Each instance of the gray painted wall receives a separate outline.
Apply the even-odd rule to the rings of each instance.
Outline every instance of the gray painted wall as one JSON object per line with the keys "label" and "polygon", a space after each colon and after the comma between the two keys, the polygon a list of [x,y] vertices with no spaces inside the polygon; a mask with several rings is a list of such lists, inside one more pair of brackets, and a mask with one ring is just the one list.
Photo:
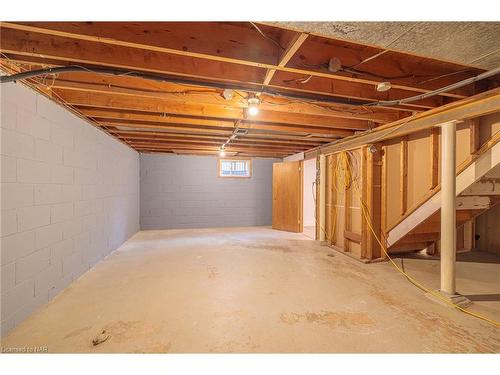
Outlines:
{"label": "gray painted wall", "polygon": [[77,278],[139,230],[139,154],[36,92],[20,84],[9,83],[1,85],[1,186],[1,330],[4,335],[39,307],[46,303]]}
{"label": "gray painted wall", "polygon": [[142,154],[140,159],[141,181],[140,193],[141,229],[198,228],[238,226],[254,226],[271,225],[272,219],[272,165],[281,159],[253,158],[252,163],[252,177],[248,179],[222,178],[217,177],[217,158],[210,156],[181,156]]}

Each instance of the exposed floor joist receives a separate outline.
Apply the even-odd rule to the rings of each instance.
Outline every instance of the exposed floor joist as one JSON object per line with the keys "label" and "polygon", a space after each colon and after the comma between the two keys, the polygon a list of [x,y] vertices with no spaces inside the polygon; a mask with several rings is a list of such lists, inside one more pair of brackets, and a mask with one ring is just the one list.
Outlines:
{"label": "exposed floor joist", "polygon": [[[107,132],[139,150],[174,152],[189,143],[193,151],[208,151],[202,147],[221,147],[237,127],[244,130],[233,143],[253,147],[240,152],[265,152],[275,155],[283,155],[320,146],[334,140],[391,123],[498,86],[498,78],[493,78],[408,104],[389,107],[370,107],[358,104],[384,100],[401,99],[441,87],[481,73],[480,69],[345,41],[260,23],[234,22],[212,22],[196,23],[174,22],[157,23],[105,22],[9,22],[0,24],[1,68],[9,73],[76,64],[90,70],[82,72],[69,72],[28,79],[28,83],[56,101],[68,106]],[[97,67],[156,74],[166,78],[167,82],[159,82],[125,75],[113,76],[92,72]],[[258,116],[250,117],[247,112],[248,91],[256,92],[261,102]],[[382,81],[390,81],[392,89],[380,93],[374,88]],[[194,80],[198,83],[192,86],[167,81],[181,78]],[[224,89],[228,84],[240,87],[226,95]],[[264,87],[274,93],[260,92]]]}

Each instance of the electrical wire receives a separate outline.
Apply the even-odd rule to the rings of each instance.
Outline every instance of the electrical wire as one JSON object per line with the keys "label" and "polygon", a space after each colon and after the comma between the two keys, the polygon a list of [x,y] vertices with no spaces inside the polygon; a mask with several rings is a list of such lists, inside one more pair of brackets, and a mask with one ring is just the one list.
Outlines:
{"label": "electrical wire", "polygon": [[441,300],[447,304],[466,314],[487,322],[497,327],[500,327],[500,322],[472,311],[470,311],[452,302],[437,292],[427,287],[410,275],[398,265],[389,254],[387,251],[387,239],[383,233],[382,234],[383,240],[378,236],[373,227],[371,217],[368,209],[362,198],[361,190],[359,186],[359,176],[353,179],[353,173],[352,164],[349,160],[351,153],[348,151],[342,151],[335,155],[343,162],[337,163],[343,171],[344,178],[339,180],[342,184],[344,189],[349,188],[353,186],[358,192],[359,199],[363,218],[374,237],[378,243],[384,255],[396,269],[400,273],[411,283],[423,291]]}
{"label": "electrical wire", "polygon": [[[291,93],[284,94],[271,90],[267,87],[262,87],[259,89],[253,89],[234,84],[220,83],[205,81],[199,81],[177,77],[173,78],[154,74],[135,71],[128,71],[119,69],[98,67],[94,68],[89,68],[79,65],[69,65],[61,67],[54,67],[43,69],[33,70],[5,76],[0,76],[0,83],[14,82],[18,80],[31,78],[37,76],[49,74],[59,74],[59,73],[80,71],[101,74],[107,74],[119,76],[130,76],[162,82],[169,82],[193,86],[210,87],[238,90],[255,93],[266,93],[270,95],[288,98],[294,98],[310,100],[317,100],[317,95],[315,98],[301,94]],[[495,75],[500,73],[500,67],[494,69],[456,83],[422,94],[402,99],[387,101],[376,101],[367,103],[366,101],[336,98],[335,99],[327,98],[321,100],[328,103],[346,104],[353,106],[385,106],[398,105],[413,102],[444,93]]]}
{"label": "electrical wire", "polygon": [[269,40],[279,47],[280,49],[284,51],[285,49],[278,41],[272,38],[267,35],[253,22],[249,21],[249,22],[264,38]]}

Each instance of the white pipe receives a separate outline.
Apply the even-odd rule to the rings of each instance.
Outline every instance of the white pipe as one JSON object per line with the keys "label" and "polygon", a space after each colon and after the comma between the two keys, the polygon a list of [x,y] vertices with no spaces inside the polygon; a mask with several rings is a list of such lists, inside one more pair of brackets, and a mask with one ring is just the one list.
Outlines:
{"label": "white pipe", "polygon": [[386,101],[379,101],[367,104],[368,105],[378,106],[382,105],[386,106],[391,105],[396,105],[403,104],[420,100],[430,97],[459,88],[478,81],[496,75],[500,73],[500,67],[490,70],[476,76],[460,81],[438,89],[422,94],[398,100]]}
{"label": "white pipe", "polygon": [[440,263],[441,267],[441,291],[452,296],[456,293],[455,273],[456,251],[456,122],[452,121],[441,125],[441,137],[442,141],[441,162],[441,257]]}

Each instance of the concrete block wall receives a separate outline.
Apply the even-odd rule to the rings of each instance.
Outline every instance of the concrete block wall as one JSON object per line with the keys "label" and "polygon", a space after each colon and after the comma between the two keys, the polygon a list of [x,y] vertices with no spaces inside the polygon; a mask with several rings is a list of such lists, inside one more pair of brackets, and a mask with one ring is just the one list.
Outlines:
{"label": "concrete block wall", "polygon": [[252,163],[252,177],[248,179],[222,178],[217,177],[217,158],[210,156],[182,156],[141,154],[141,202],[141,229],[200,228],[215,227],[272,225],[272,164],[282,160],[276,159],[253,158]]}
{"label": "concrete block wall", "polygon": [[1,326],[3,335],[58,293],[139,230],[139,154],[112,138],[48,99],[23,85],[11,83],[0,86],[1,104],[1,287]]}

